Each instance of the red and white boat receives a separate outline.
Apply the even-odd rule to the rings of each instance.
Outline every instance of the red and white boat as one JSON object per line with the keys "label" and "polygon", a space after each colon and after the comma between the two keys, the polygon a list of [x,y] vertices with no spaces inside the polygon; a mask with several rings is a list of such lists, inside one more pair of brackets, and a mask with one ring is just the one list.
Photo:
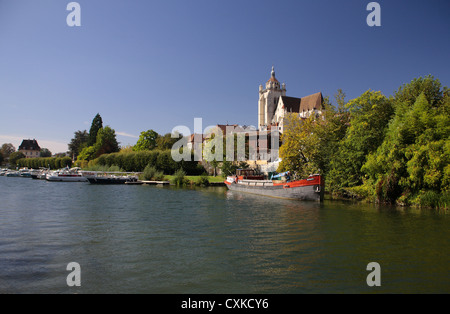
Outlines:
{"label": "red and white boat", "polygon": [[253,170],[243,170],[239,169],[236,175],[227,177],[225,183],[229,190],[273,197],[277,198],[303,200],[323,202],[324,190],[324,181],[321,175],[312,175],[305,179],[292,181],[288,180],[285,182],[278,180],[265,180],[263,176],[259,176],[254,174]]}

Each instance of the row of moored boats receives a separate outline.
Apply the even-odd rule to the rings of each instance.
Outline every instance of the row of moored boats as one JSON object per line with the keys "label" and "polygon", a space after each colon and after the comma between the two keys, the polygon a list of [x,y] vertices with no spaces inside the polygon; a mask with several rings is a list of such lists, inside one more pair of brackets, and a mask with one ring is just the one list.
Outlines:
{"label": "row of moored boats", "polygon": [[18,170],[2,169],[0,171],[0,176],[13,177],[22,177],[43,180],[58,182],[89,182],[93,184],[123,184],[129,182],[135,182],[139,180],[136,174],[131,174],[127,173],[123,174],[118,174],[103,172],[87,171],[83,171],[79,168],[67,168],[69,167],[57,170],[51,170],[43,168],[37,169],[33,169],[23,168]]}

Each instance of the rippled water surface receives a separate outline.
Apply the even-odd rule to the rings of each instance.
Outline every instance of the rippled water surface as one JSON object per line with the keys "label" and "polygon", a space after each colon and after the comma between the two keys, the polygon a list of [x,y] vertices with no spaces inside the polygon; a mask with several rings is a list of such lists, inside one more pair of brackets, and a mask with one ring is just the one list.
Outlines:
{"label": "rippled water surface", "polygon": [[[85,183],[61,183],[19,178],[0,177],[0,293],[373,293],[450,293],[450,274],[449,257],[450,221],[448,212],[395,208],[327,201],[322,204],[273,199],[229,192],[225,188],[179,189],[171,187],[137,186],[98,186]],[[370,272],[365,268],[372,261],[381,265],[381,287],[367,287],[366,278]],[[65,269],[71,261],[81,265],[81,287],[67,287],[66,279],[70,272]]]}

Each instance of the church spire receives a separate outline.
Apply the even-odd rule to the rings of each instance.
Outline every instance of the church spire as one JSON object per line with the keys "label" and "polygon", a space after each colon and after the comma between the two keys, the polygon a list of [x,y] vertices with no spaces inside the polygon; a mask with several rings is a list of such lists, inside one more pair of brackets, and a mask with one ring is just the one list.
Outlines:
{"label": "church spire", "polygon": [[271,75],[271,77],[275,78],[275,75],[274,66],[272,66]]}

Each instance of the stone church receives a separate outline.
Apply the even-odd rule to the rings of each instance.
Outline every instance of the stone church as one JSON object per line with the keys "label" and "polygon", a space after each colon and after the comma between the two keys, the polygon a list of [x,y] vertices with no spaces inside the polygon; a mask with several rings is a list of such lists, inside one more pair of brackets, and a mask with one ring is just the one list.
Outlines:
{"label": "stone church", "polygon": [[280,82],[276,79],[275,74],[274,67],[272,67],[271,76],[265,85],[265,90],[261,84],[259,88],[258,115],[258,127],[260,131],[272,130],[273,128],[277,128],[283,134],[284,118],[288,113],[298,113],[301,118],[308,118],[311,114],[320,115],[323,109],[323,97],[321,92],[316,93],[305,97],[300,98],[290,97],[286,96],[286,86],[284,82],[280,87]]}

